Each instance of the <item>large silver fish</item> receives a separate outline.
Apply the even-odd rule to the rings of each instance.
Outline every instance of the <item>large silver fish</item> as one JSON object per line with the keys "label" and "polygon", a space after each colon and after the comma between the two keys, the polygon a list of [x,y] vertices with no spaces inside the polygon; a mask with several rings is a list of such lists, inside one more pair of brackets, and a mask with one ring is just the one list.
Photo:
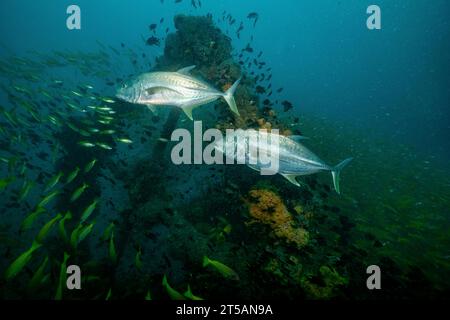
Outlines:
{"label": "large silver fish", "polygon": [[224,93],[217,90],[206,83],[193,77],[189,72],[196,66],[191,66],[179,70],[176,72],[155,72],[145,73],[126,83],[117,91],[116,97],[127,102],[146,105],[153,111],[155,110],[154,106],[176,106],[181,108],[192,121],[192,110],[197,107],[214,101],[222,97],[224,98],[233,112],[239,115],[235,100],[233,95],[241,79],[239,79]]}
{"label": "large silver fish", "polygon": [[[258,171],[272,167],[273,169],[273,163],[268,164],[271,161],[278,161],[276,169],[272,174],[279,173],[289,181],[298,187],[302,185],[295,179],[300,176],[313,174],[322,171],[330,171],[332,175],[334,187],[337,193],[340,194],[340,189],[339,182],[341,169],[348,164],[353,158],[349,158],[341,162],[335,166],[329,166],[299,141],[307,138],[300,136],[290,136],[288,137],[265,131],[247,130],[237,130],[231,135],[227,134],[226,140],[235,142],[229,145],[225,140],[216,142],[215,149],[222,153],[228,158],[239,161],[240,156],[241,162]],[[262,161],[261,155],[264,155],[266,160]]]}

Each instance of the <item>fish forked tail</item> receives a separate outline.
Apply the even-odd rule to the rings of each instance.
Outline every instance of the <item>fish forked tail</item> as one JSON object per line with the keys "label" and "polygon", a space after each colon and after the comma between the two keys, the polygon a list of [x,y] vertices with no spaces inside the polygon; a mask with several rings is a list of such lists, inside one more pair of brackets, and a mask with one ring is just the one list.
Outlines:
{"label": "fish forked tail", "polygon": [[241,80],[241,78],[239,78],[223,95],[224,98],[232,111],[239,116],[240,116],[239,111],[238,111],[234,97],[234,92],[235,94],[236,89],[239,84]]}
{"label": "fish forked tail", "polygon": [[165,287],[167,287],[168,283],[166,275],[164,274],[162,282],[162,285]]}
{"label": "fish forked tail", "polygon": [[210,263],[210,259],[208,257],[204,256],[203,259],[203,265],[202,263],[203,267],[204,267],[208,266]]}
{"label": "fish forked tail", "polygon": [[344,160],[331,169],[332,176],[333,180],[334,187],[337,193],[340,194],[340,185],[339,187],[340,174],[341,170],[354,158],[348,158]]}

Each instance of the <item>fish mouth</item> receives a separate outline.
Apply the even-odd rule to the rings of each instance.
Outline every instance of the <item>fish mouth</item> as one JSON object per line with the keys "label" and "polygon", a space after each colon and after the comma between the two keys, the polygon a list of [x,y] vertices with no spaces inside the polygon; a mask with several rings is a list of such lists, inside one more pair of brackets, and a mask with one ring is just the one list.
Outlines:
{"label": "fish mouth", "polygon": [[129,98],[129,97],[126,92],[125,92],[121,89],[120,89],[116,92],[115,97],[123,101],[127,102],[131,102]]}
{"label": "fish mouth", "polygon": [[121,100],[126,101],[125,96],[124,95],[120,93],[116,93],[115,97]]}

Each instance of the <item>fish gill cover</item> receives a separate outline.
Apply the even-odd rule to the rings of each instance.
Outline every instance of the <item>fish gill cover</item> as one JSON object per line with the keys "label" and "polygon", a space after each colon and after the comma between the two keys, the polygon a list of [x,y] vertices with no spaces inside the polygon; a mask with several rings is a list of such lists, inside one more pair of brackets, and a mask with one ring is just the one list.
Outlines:
{"label": "fish gill cover", "polygon": [[[262,18],[257,12],[248,12],[242,22],[224,10],[218,13],[168,15],[149,24],[141,45],[130,45],[124,40],[118,46],[97,41],[97,47],[89,51],[31,51],[21,56],[6,49],[0,60],[2,101],[0,122],[1,170],[0,269],[2,273],[0,292],[2,299],[151,299],[156,300],[179,299],[286,299],[383,299],[448,297],[449,283],[442,274],[449,271],[448,248],[448,216],[439,213],[448,212],[448,172],[431,166],[422,156],[412,153],[410,147],[383,140],[369,143],[361,134],[314,114],[302,115],[298,104],[287,100],[282,86],[273,82],[271,64],[254,44],[252,32],[257,29]],[[197,79],[224,94],[237,83],[233,95],[239,114],[230,111],[224,98],[194,109],[193,118],[202,121],[203,130],[214,127],[224,133],[229,129],[276,129],[293,144],[308,145],[336,163],[322,168],[333,172],[336,194],[330,176],[312,175],[301,177],[262,176],[244,166],[212,165],[174,165],[170,157],[173,131],[182,127],[192,132],[193,124],[182,112],[183,107],[156,107],[156,111],[114,97],[117,88],[141,74],[152,72],[172,72],[195,65],[189,72],[190,83]],[[382,270],[383,290],[368,290],[366,268],[377,264]],[[81,290],[68,290],[66,269],[71,264],[82,269]],[[339,191],[339,161],[350,155],[356,158],[343,172]],[[155,84],[151,94],[179,94]],[[191,1],[191,9],[202,10],[202,1]],[[301,149],[315,161],[322,161],[307,149]],[[304,141],[303,134],[315,138]],[[372,146],[378,144],[384,153]]]}

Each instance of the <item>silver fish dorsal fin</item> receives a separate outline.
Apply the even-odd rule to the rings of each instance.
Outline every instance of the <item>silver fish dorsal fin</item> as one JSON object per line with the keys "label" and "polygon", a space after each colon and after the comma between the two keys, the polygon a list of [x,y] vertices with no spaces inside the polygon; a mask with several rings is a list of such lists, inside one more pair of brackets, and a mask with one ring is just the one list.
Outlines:
{"label": "silver fish dorsal fin", "polygon": [[197,66],[195,65],[191,65],[193,66],[189,66],[178,70],[177,73],[183,74],[186,75],[190,75],[190,71],[194,69]]}

